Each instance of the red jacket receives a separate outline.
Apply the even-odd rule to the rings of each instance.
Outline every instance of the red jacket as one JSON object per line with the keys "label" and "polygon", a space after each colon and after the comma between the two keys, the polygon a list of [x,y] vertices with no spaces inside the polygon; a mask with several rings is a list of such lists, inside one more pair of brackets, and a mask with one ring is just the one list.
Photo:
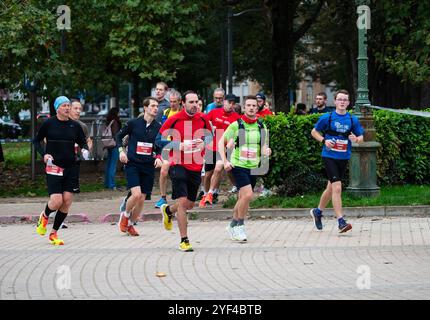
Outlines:
{"label": "red jacket", "polygon": [[264,109],[260,111],[257,113],[258,117],[264,117],[270,115],[274,115],[274,113],[267,108],[264,108]]}
{"label": "red jacket", "polygon": [[200,172],[202,170],[204,155],[204,148],[200,151],[195,148],[194,139],[200,139],[204,140],[205,136],[211,135],[212,129],[210,124],[203,113],[198,113],[193,116],[188,115],[183,108],[183,110],[173,116],[168,118],[162,126],[160,130],[161,135],[165,138],[169,136],[171,137],[171,141],[187,143],[187,151],[171,150],[169,153],[169,159],[170,165],[183,165],[187,170]]}

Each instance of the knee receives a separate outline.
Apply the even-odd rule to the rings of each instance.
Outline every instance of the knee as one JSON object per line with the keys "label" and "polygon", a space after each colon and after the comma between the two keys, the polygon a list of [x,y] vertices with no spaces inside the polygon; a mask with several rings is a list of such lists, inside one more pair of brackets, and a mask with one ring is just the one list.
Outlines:
{"label": "knee", "polygon": [[49,208],[52,210],[58,210],[63,204],[63,199],[61,198],[51,198],[49,202]]}
{"label": "knee", "polygon": [[341,182],[335,182],[337,183],[333,183],[332,186],[331,191],[336,194],[340,194],[342,190],[342,187]]}

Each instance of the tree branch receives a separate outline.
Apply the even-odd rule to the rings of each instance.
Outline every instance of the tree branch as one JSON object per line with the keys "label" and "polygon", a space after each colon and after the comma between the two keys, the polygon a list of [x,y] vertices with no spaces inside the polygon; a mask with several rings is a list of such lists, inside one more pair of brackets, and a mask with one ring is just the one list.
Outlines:
{"label": "tree branch", "polygon": [[315,11],[298,29],[293,33],[292,38],[295,44],[300,38],[302,38],[314,22],[318,16],[325,1],[326,0],[319,0],[317,7]]}

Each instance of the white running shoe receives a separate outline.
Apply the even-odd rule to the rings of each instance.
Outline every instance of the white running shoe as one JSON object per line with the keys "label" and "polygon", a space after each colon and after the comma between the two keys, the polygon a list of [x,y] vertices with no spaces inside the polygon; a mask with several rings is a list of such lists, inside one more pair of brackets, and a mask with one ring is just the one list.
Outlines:
{"label": "white running shoe", "polygon": [[245,226],[243,225],[239,225],[241,226],[235,226],[234,229],[235,236],[235,240],[240,241],[247,241],[247,237],[245,231]]}
{"label": "white running shoe", "polygon": [[235,227],[231,227],[229,223],[226,228],[227,232],[229,233],[230,237],[231,240],[235,241],[237,240],[236,237]]}

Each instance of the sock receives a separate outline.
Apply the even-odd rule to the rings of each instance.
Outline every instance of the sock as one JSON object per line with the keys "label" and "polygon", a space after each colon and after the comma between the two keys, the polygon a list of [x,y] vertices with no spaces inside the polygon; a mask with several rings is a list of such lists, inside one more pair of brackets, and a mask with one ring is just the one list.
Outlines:
{"label": "sock", "polygon": [[218,190],[217,188],[213,190],[213,194],[218,194],[219,192],[219,188]]}
{"label": "sock", "polygon": [[169,217],[170,217],[174,214],[170,211],[170,206],[167,206],[166,208],[166,212]]}
{"label": "sock", "polygon": [[47,219],[51,213],[55,211],[56,210],[51,210],[48,205],[47,203],[44,211],[44,214]]}
{"label": "sock", "polygon": [[162,195],[162,197],[165,201],[167,196],[166,195]]}
{"label": "sock", "polygon": [[238,219],[238,224],[237,225],[239,226],[244,225],[244,219]]}
{"label": "sock", "polygon": [[57,232],[61,225],[64,221],[67,215],[67,213],[64,213],[59,210],[58,210],[55,217],[54,221],[53,228]]}
{"label": "sock", "polygon": [[130,218],[131,213],[130,212],[126,212],[125,210],[124,215],[126,218]]}
{"label": "sock", "polygon": [[213,195],[214,191],[213,188],[212,190],[211,188],[208,192],[208,193],[212,193]]}
{"label": "sock", "polygon": [[322,215],[322,211],[323,212],[321,209],[317,208],[316,207],[315,211],[317,215]]}
{"label": "sock", "polygon": [[187,236],[186,237],[182,237],[181,239],[181,243],[184,242],[189,243],[189,240]]}
{"label": "sock", "polygon": [[230,224],[230,227],[233,228],[238,224],[238,221],[234,219],[233,218]]}

